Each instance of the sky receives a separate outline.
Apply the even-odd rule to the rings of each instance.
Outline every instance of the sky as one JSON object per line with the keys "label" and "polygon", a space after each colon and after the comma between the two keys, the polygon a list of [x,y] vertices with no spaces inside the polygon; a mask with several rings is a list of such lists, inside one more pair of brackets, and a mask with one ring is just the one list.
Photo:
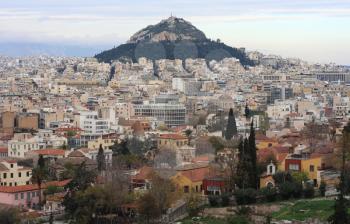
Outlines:
{"label": "sky", "polygon": [[191,23],[201,30],[210,38],[215,39],[219,38],[222,42],[234,47],[244,47],[248,50],[257,50],[267,54],[275,54],[287,57],[297,57],[308,61],[326,63],[333,62],[350,66],[350,0],[211,0],[170,0],[166,1],[144,0],[11,0],[0,0],[0,44],[13,43],[34,43],[74,45],[106,49],[116,46],[127,41],[131,35],[148,25],[155,24],[171,15],[183,18]]}

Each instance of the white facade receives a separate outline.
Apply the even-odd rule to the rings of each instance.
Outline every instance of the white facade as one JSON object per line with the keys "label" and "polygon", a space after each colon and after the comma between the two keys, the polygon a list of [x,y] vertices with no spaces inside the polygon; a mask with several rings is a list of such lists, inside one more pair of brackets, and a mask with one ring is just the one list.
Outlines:
{"label": "white facade", "polygon": [[10,140],[8,143],[8,155],[9,157],[13,157],[24,158],[26,153],[29,151],[34,150],[42,149],[46,146],[40,143],[39,138],[35,137],[32,138],[23,140]]}
{"label": "white facade", "polygon": [[284,118],[284,117],[294,111],[293,110],[294,105],[290,102],[286,102],[282,101],[283,102],[278,102],[273,105],[268,105],[267,110],[268,117],[271,119],[277,119]]}
{"label": "white facade", "polygon": [[105,119],[100,119],[98,116],[98,112],[96,111],[80,111],[77,120],[78,118],[79,127],[84,130],[84,133],[94,135],[99,135],[106,134],[109,132],[110,128],[110,121]]}

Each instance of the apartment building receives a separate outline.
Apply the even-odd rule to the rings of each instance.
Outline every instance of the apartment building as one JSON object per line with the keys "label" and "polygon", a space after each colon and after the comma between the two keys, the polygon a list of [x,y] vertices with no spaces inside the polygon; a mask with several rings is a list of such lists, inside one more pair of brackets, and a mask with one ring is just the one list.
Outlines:
{"label": "apartment building", "polygon": [[7,159],[0,162],[0,186],[13,186],[26,185],[30,184],[30,180],[32,175],[32,168],[29,167],[19,166],[16,160],[13,160]]}

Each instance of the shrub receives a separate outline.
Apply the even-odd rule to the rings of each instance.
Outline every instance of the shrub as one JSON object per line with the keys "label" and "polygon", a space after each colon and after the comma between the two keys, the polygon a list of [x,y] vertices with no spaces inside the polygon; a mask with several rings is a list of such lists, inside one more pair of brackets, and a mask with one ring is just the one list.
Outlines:
{"label": "shrub", "polygon": [[291,198],[293,194],[294,190],[294,188],[291,183],[287,182],[280,184],[279,188],[279,192],[282,198],[282,199],[287,200]]}
{"label": "shrub", "polygon": [[271,202],[275,201],[277,196],[277,192],[276,188],[270,187],[265,187],[267,188],[262,188],[260,191],[261,196],[263,196],[263,200],[268,201],[266,202]]}
{"label": "shrub", "polygon": [[310,198],[314,197],[314,189],[313,185],[309,184],[306,184],[304,190],[303,188],[303,193],[305,198]]}
{"label": "shrub", "polygon": [[242,205],[247,204],[251,204],[256,202],[257,191],[256,190],[252,188],[247,188],[249,189],[240,189],[235,192],[235,195],[237,204]]}
{"label": "shrub", "polygon": [[208,198],[210,206],[213,207],[215,207],[219,205],[219,200],[218,196],[212,195],[211,194]]}
{"label": "shrub", "polygon": [[294,198],[298,198],[302,197],[303,193],[303,187],[301,183],[298,183],[295,182],[291,183],[291,184],[293,188],[293,192],[292,194]]}
{"label": "shrub", "polygon": [[326,183],[323,181],[321,181],[319,188],[320,195],[324,197],[325,196],[326,188]]}
{"label": "shrub", "polygon": [[222,194],[221,197],[221,206],[225,207],[229,205],[230,203],[230,195],[226,194]]}

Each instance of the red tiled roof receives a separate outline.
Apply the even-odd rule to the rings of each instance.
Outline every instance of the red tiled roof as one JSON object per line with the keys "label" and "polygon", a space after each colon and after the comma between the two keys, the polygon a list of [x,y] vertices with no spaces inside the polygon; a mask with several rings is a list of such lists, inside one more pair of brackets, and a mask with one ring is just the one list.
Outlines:
{"label": "red tiled roof", "polygon": [[188,138],[179,134],[162,134],[158,137],[162,139],[168,139],[181,140],[186,139]]}
{"label": "red tiled roof", "polygon": [[8,153],[8,148],[4,147],[0,147],[0,153]]}
{"label": "red tiled roof", "polygon": [[145,180],[149,178],[150,178],[151,172],[152,174],[153,168],[151,167],[145,166],[140,169],[138,174],[137,174],[133,177],[131,178],[134,180]]}
{"label": "red tiled roof", "polygon": [[187,170],[181,171],[181,174],[189,179],[193,182],[195,182],[202,181],[208,174],[209,176],[209,167],[202,167],[202,168]]}
{"label": "red tiled roof", "polygon": [[68,157],[85,157],[83,153],[80,151],[78,150],[74,150],[76,151],[71,151],[73,152],[69,153]]}
{"label": "red tiled roof", "polygon": [[33,152],[41,155],[49,155],[60,156],[64,156],[65,154],[65,150],[57,149],[43,149],[39,150],[33,150]]}
{"label": "red tiled roof", "polygon": [[[13,193],[31,191],[38,190],[39,188],[37,184],[33,184],[29,185],[13,186],[0,186],[0,192],[7,193]],[[43,183],[41,187],[42,189],[46,189],[49,186],[54,186],[63,187],[69,183],[71,181],[69,180],[65,180],[63,181],[53,181],[45,183]]]}
{"label": "red tiled roof", "polygon": [[193,158],[192,162],[194,163],[203,162],[209,162],[210,160],[209,156],[207,155],[204,155],[200,156]]}

